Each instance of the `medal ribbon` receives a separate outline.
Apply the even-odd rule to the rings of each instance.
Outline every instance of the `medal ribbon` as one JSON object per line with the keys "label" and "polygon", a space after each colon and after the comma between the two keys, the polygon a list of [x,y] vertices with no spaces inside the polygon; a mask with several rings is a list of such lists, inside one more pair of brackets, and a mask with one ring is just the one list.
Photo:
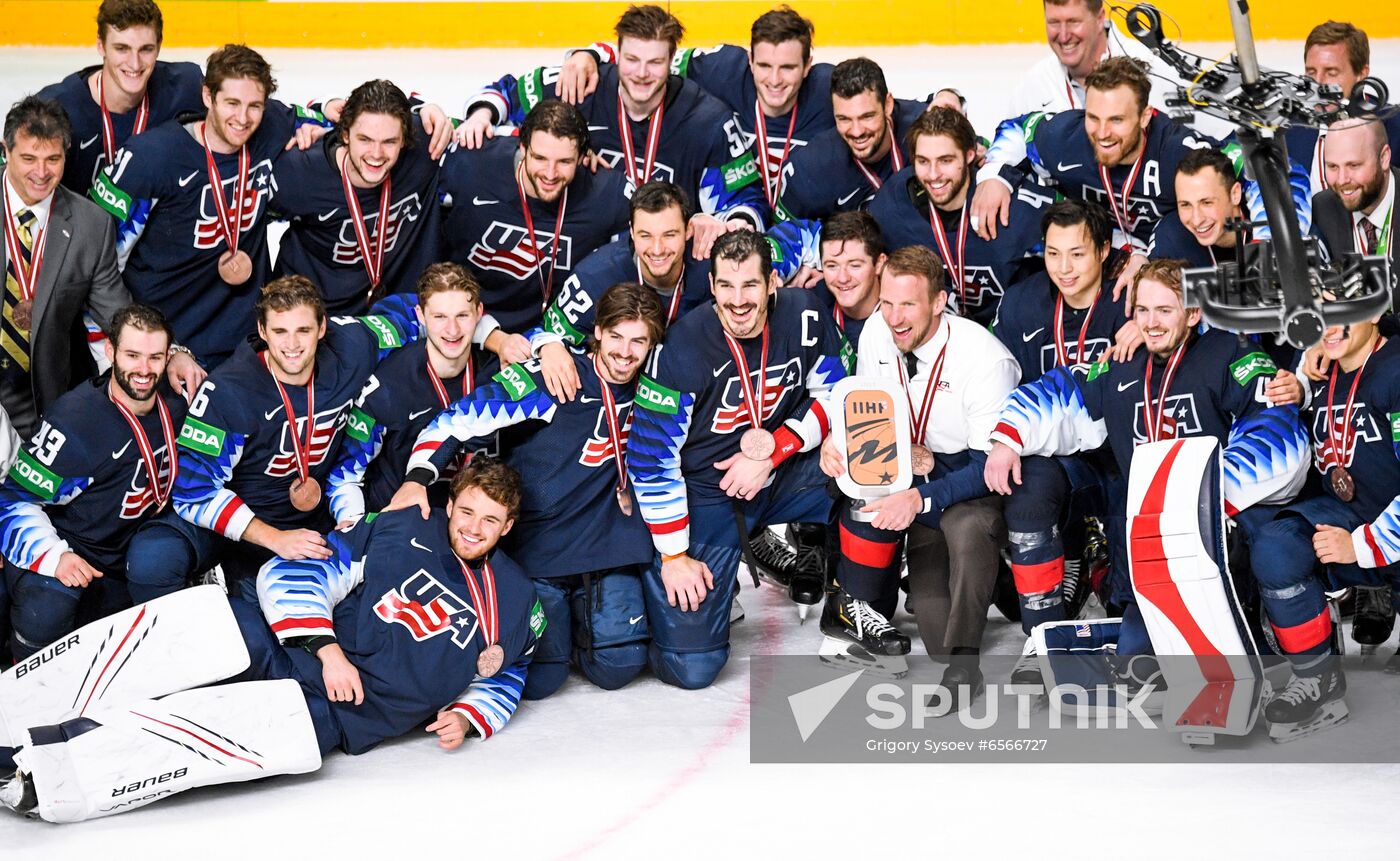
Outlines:
{"label": "medal ribbon", "polygon": [[1152,358],[1150,354],[1147,359],[1145,372],[1143,413],[1147,442],[1159,441],[1168,393],[1178,367],[1184,355],[1187,342],[1183,341],[1176,349],[1168,360],[1162,382],[1156,415],[1156,423],[1151,422],[1153,416],[1150,406],[1151,398]]}
{"label": "medal ribbon", "polygon": [[207,123],[201,126],[201,140],[204,147],[211,194],[218,216],[217,223],[230,252],[236,253],[241,232],[244,198],[251,157],[246,146],[239,148],[239,168],[238,179],[234,189],[234,214],[231,220],[229,214],[229,206],[223,195],[222,182],[213,154],[207,142]]}
{"label": "medal ribbon", "polygon": [[356,192],[350,180],[348,172],[348,152],[342,149],[340,162],[343,192],[364,266],[369,277],[371,296],[381,281],[391,197],[391,180],[387,175],[381,184],[379,207],[375,231],[375,240],[372,252],[368,232]]}
{"label": "medal ribbon", "polygon": [[32,237],[31,250],[28,254],[20,239],[17,223],[10,208],[9,195],[0,184],[0,197],[4,197],[4,226],[7,257],[20,292],[20,300],[32,302],[42,265],[47,232],[47,226]]}
{"label": "medal ribbon", "polygon": [[296,417],[286,390],[282,383],[272,371],[265,351],[261,355],[277,387],[286,411],[289,434],[294,451],[298,473],[303,482],[309,479],[310,455],[314,431],[315,412],[314,407],[314,378],[306,385],[307,397],[306,437],[304,445],[298,436],[296,425]]}
{"label": "medal ribbon", "polygon": [[922,445],[931,414],[931,405],[936,397],[946,354],[948,343],[951,339],[951,330],[948,337],[932,365],[921,403],[916,410],[910,391],[910,384],[912,380],[908,378],[902,362],[897,363],[901,381],[909,408],[913,444]]}
{"label": "medal ribbon", "polygon": [[1140,171],[1145,161],[1147,149],[1145,141],[1142,150],[1131,169],[1124,185],[1121,200],[1115,195],[1108,168],[1102,165],[1098,167],[1100,177],[1115,219],[1127,239],[1133,235],[1128,225],[1129,205],[1131,189],[1136,183]]}
{"label": "medal ribbon", "polygon": [[[1064,338],[1063,325],[1064,308],[1066,304],[1062,294],[1057,296],[1053,325],[1057,365],[1068,368],[1071,366]],[[1095,304],[1091,304],[1087,310],[1078,336],[1076,361],[1081,363],[1086,361],[1084,356],[1085,340],[1097,299],[1096,295]]]}
{"label": "medal ribbon", "polygon": [[521,203],[523,217],[533,253],[536,258],[535,272],[542,291],[542,310],[547,309],[552,296],[552,287],[556,266],[558,246],[568,201],[568,190],[566,186],[559,201],[554,233],[550,249],[550,270],[547,282],[542,272],[544,259],[539,245],[527,196],[521,176],[523,165],[517,169],[516,181]]}
{"label": "medal ribbon", "polygon": [[615,492],[620,494],[626,491],[628,483],[625,465],[625,444],[622,437],[617,414],[615,400],[610,390],[609,383],[603,375],[599,357],[596,353],[594,359],[594,367],[600,383],[610,442],[613,448],[615,463],[619,477]]}
{"label": "medal ribbon", "polygon": [[[451,406],[443,381],[435,372],[430,360],[427,364],[427,375],[435,391],[437,397],[444,410]],[[473,380],[474,374],[472,358],[468,353],[467,364],[463,372],[462,387],[463,398],[469,395],[473,389]]]}
{"label": "medal ribbon", "polygon": [[763,183],[763,190],[770,208],[776,209],[783,166],[786,162],[790,153],[798,110],[798,103],[795,98],[791,111],[783,153],[771,180],[769,176],[769,161],[768,138],[766,128],[766,119],[761,108],[761,101],[756,98],[755,107],[755,124],[759,166]]}
{"label": "medal ribbon", "polygon": [[[101,121],[104,153],[108,164],[114,163],[116,147],[114,126],[105,99],[105,73],[99,69],[97,87]],[[132,133],[133,137],[142,133],[146,129],[149,119],[149,96],[147,92],[142,97],[137,113]]]}
{"label": "medal ribbon", "polygon": [[485,647],[488,648],[496,644],[499,630],[499,624],[496,583],[489,561],[483,560],[482,577],[480,583],[464,560],[458,559],[480,622],[479,628]]}
{"label": "medal ribbon", "polygon": [[762,340],[757,399],[750,377],[749,369],[742,346],[726,331],[723,332],[728,347],[735,361],[746,408],[752,428],[761,430],[763,411],[765,406],[767,385],[766,368],[769,344],[769,326],[765,323],[762,334]]}
{"label": "medal ribbon", "polygon": [[1327,407],[1327,424],[1328,440],[1332,450],[1331,462],[1336,467],[1341,468],[1345,467],[1343,461],[1351,447],[1355,434],[1351,429],[1351,419],[1355,397],[1363,373],[1372,356],[1378,351],[1385,341],[1384,337],[1378,337],[1356,374],[1350,387],[1342,418],[1341,440],[1336,439],[1333,417],[1335,388],[1338,375],[1338,363],[1333,363],[1329,381]]}
{"label": "medal ribbon", "polygon": [[661,124],[664,113],[664,98],[651,116],[642,172],[638,174],[635,162],[635,153],[631,135],[630,122],[623,103],[622,88],[618,89],[618,125],[624,157],[626,173],[634,188],[638,188],[650,179],[654,166],[659,146]]}
{"label": "medal ribbon", "polygon": [[[683,261],[681,271],[674,286],[666,317],[666,326],[669,327],[675,320],[677,316],[681,299],[685,273]],[[643,284],[647,283],[643,277],[641,260],[639,256],[633,258],[636,265],[638,283]]]}
{"label": "medal ribbon", "polygon": [[178,460],[174,455],[176,438],[171,415],[163,399],[157,394],[155,399],[165,444],[165,459],[169,469],[169,479],[163,494],[160,487],[159,474],[152,446],[137,417],[123,404],[115,398],[110,399],[131,428],[147,473],[149,485],[156,503],[156,512],[161,511],[171,496],[178,472]]}
{"label": "medal ribbon", "polygon": [[1321,189],[1326,189],[1330,187],[1325,175],[1325,130],[1319,130],[1319,132],[1315,146],[1315,163],[1317,166],[1319,185]]}
{"label": "medal ribbon", "polygon": [[967,313],[966,286],[964,278],[969,206],[965,204],[960,213],[957,243],[957,255],[954,257],[936,207],[930,202],[929,222],[938,248],[950,276],[957,283],[960,312]]}
{"label": "medal ribbon", "polygon": [[[892,124],[887,122],[887,133],[891,139],[891,146],[890,157],[892,164],[892,174],[901,171],[904,165],[903,158],[897,142],[894,138],[895,132]],[[860,159],[856,158],[854,162],[856,166],[875,190],[881,189],[883,184],[879,177],[864,164]]]}

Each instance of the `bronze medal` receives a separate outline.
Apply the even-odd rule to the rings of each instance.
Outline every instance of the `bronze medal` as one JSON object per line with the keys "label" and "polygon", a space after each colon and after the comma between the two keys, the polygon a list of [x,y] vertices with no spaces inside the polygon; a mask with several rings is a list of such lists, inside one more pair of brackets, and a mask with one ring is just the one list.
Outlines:
{"label": "bronze medal", "polygon": [[14,322],[19,329],[26,331],[30,331],[32,323],[32,316],[33,302],[29,299],[23,299],[16,304],[13,313]]}
{"label": "bronze medal", "polygon": [[1355,483],[1348,471],[1340,466],[1336,466],[1329,473],[1330,484],[1336,498],[1345,503],[1351,502],[1355,497]]}
{"label": "bronze medal", "polygon": [[931,451],[923,445],[916,444],[911,447],[911,468],[915,474],[926,477],[930,475],[934,466],[934,457]]}
{"label": "bronze medal", "polygon": [[218,263],[218,273],[223,281],[232,286],[237,286],[243,284],[251,277],[252,271],[251,259],[246,252],[240,250],[235,252],[226,251],[220,257]]}
{"label": "bronze medal", "polygon": [[504,651],[500,646],[494,644],[480,651],[477,661],[477,673],[483,677],[492,677],[501,670],[504,662]]}
{"label": "bronze medal", "polygon": [[628,517],[632,516],[634,509],[631,493],[628,488],[619,487],[616,490],[615,496],[617,504],[623,515]]}
{"label": "bronze medal", "polygon": [[316,478],[307,476],[307,478],[294,480],[291,485],[289,495],[292,505],[299,511],[306,512],[315,509],[320,502],[322,495],[320,486]]}
{"label": "bronze medal", "polygon": [[740,441],[740,449],[745,457],[754,460],[766,460],[772,455],[776,447],[775,439],[772,433],[764,429],[758,428],[751,428],[742,434]]}

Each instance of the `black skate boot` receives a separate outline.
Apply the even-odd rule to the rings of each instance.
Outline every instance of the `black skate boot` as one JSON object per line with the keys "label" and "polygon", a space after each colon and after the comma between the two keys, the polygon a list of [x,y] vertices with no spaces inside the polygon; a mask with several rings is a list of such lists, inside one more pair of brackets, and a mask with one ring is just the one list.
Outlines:
{"label": "black skate boot", "polygon": [[757,565],[757,575],[763,581],[785,590],[789,587],[796,569],[796,554],[781,537],[768,528],[762,528],[758,534],[749,540],[749,548]]}
{"label": "black skate boot", "polygon": [[1395,612],[1392,603],[1392,590],[1388,585],[1376,588],[1360,587],[1356,589],[1356,609],[1352,632],[1352,639],[1361,646],[1362,655],[1373,654],[1378,646],[1386,642],[1391,635],[1395,624]]}
{"label": "black skate boot", "polygon": [[1311,734],[1344,721],[1349,714],[1344,698],[1346,691],[1346,678],[1339,663],[1332,658],[1318,674],[1294,675],[1284,690],[1265,706],[1264,717],[1270,724],[1270,736],[1275,742],[1282,743]]}
{"label": "black skate boot", "polygon": [[885,617],[875,610],[866,602],[856,599],[841,591],[832,596],[832,600],[828,600],[823,610],[820,623],[822,633],[830,638],[853,642],[874,655],[898,656],[907,655],[911,648],[911,639],[893,627]]}
{"label": "black skate boot", "polygon": [[1034,648],[1033,641],[1028,639],[1022,654],[1013,668],[1010,677],[1010,685],[1011,689],[1024,688],[1040,688],[1043,693],[1044,679],[1040,663],[1040,659]]}
{"label": "black skate boot", "polygon": [[793,549],[794,565],[788,588],[791,599],[799,605],[814,605],[822,600],[827,582],[833,577],[833,559],[827,548],[827,536],[828,528],[825,524],[809,523],[794,523],[787,526],[787,537]]}

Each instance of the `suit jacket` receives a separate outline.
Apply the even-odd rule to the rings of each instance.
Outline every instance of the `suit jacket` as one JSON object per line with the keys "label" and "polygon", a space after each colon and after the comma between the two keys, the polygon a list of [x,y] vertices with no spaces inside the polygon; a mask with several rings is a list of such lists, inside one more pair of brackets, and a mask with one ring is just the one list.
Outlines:
{"label": "suit jacket", "polygon": [[[61,185],[55,190],[47,226],[42,266],[35,291],[30,341],[31,372],[37,413],[42,415],[48,405],[95,369],[90,366],[82,315],[87,309],[104,331],[115,312],[132,301],[118,270],[114,220],[93,203]],[[6,249],[0,244],[0,272],[8,263]]]}
{"label": "suit jacket", "polygon": [[[1339,196],[1335,191],[1329,188],[1316,193],[1313,198],[1313,230],[1321,239],[1334,258],[1343,253],[1357,251],[1353,215],[1346,210]],[[1395,185],[1397,202],[1400,202],[1400,166],[1391,169],[1390,181]],[[1394,260],[1393,246],[1390,250],[1390,258]]]}

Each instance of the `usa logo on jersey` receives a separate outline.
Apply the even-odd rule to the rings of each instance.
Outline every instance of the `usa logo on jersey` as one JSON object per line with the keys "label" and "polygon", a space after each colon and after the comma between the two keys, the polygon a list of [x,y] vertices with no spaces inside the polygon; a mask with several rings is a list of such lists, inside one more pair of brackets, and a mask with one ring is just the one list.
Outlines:
{"label": "usa logo on jersey", "polygon": [[[241,216],[238,228],[240,232],[251,229],[261,213],[263,204],[276,185],[272,177],[272,161],[265,159],[250,167],[243,196]],[[194,245],[196,249],[206,250],[218,247],[224,243],[223,233],[218,222],[218,211],[212,196],[212,187],[206,183],[201,192],[199,218],[195,224]],[[222,179],[220,192],[229,204],[228,211],[231,217],[238,207],[230,199],[238,179],[236,175]]]}
{"label": "usa logo on jersey", "polygon": [[[1314,443],[1315,463],[1320,471],[1336,460],[1334,442],[1344,439],[1351,444],[1348,450],[1342,453],[1340,460],[1342,466],[1351,467],[1356,450],[1356,445],[1361,442],[1375,443],[1383,440],[1380,427],[1363,402],[1353,403],[1350,427],[1345,429],[1342,424],[1345,418],[1346,406],[1344,402],[1332,406],[1329,410],[1324,403],[1315,411],[1311,430]],[[1330,437],[1326,423],[1329,415],[1332,423],[1332,431]]]}
{"label": "usa logo on jersey", "polygon": [[[594,431],[591,437],[584,445],[579,460],[580,464],[589,467],[596,467],[606,463],[616,455],[610,438],[604,403],[597,412]],[[618,416],[621,423],[619,429],[619,441],[625,452],[632,422],[632,412],[630,402],[618,405]]]}
{"label": "usa logo on jersey", "polygon": [[[1135,234],[1145,225],[1155,225],[1162,217],[1162,213],[1155,199],[1151,197],[1139,197],[1130,195],[1128,202],[1128,230]],[[1101,187],[1086,184],[1083,189],[1083,194],[1086,201],[1098,203],[1108,212],[1113,212],[1106,193]],[[1118,197],[1121,201],[1121,190]]]}
{"label": "usa logo on jersey", "polygon": [[[1168,395],[1165,408],[1162,409],[1162,424],[1159,438],[1164,439],[1182,438],[1202,433],[1202,429],[1193,394],[1187,393],[1178,395]],[[1134,408],[1134,422],[1133,431],[1135,444],[1148,442],[1144,427],[1142,402],[1138,401]],[[1154,417],[1159,404],[1155,401],[1152,408]]]}
{"label": "usa logo on jersey", "polygon": [[[711,426],[711,432],[717,434],[729,434],[742,427],[749,427],[749,414],[743,400],[743,390],[737,375],[731,375],[726,382],[719,407],[715,412]],[[784,364],[766,369],[767,377],[761,415],[764,421],[773,415],[786,393],[800,385],[802,378],[800,358],[795,357]],[[758,371],[754,371],[749,374],[757,395]]]}
{"label": "usa logo on jersey", "polygon": [[[675,172],[674,168],[658,160],[653,163],[650,180],[655,181],[675,182]],[[600,148],[597,152],[599,159],[609,168],[618,169],[624,158],[624,153],[606,148]],[[646,168],[644,158],[634,157],[634,173],[639,176]],[[625,184],[624,193],[629,200],[636,188],[631,178],[632,174],[628,174],[628,178]],[[641,149],[645,146],[638,141],[637,147]]]}
{"label": "usa logo on jersey", "polygon": [[[387,231],[384,240],[384,250],[386,255],[394,249],[399,232],[405,223],[416,221],[422,213],[423,205],[419,193],[415,192],[392,204],[389,211]],[[340,265],[351,265],[361,262],[362,258],[352,221],[347,218],[342,220],[338,238],[332,252],[333,261]],[[376,231],[378,211],[364,213],[365,228],[372,244],[378,242]]]}
{"label": "usa logo on jersey", "polygon": [[[149,481],[144,463],[139,458],[134,466],[133,474],[128,488],[123,496],[119,517],[124,520],[139,519],[156,500],[154,491]],[[160,486],[165,487],[169,479],[169,463],[165,456],[166,446],[162,444],[155,450],[154,459],[158,465]]]}
{"label": "usa logo on jersey", "polygon": [[566,235],[556,238],[552,232],[537,230],[535,234],[539,249],[531,245],[528,232],[524,227],[493,220],[480,239],[471,249],[468,256],[469,262],[478,269],[505,273],[518,280],[523,280],[533,275],[541,264],[553,257],[553,266],[560,270],[572,270],[572,238]]}
{"label": "usa logo on jersey", "polygon": [[460,649],[465,649],[470,644],[477,626],[477,617],[470,605],[442,584],[425,570],[420,569],[395,588],[385,593],[374,606],[375,613],[382,620],[390,624],[400,624],[407,628],[415,641],[422,642],[451,631],[451,640]]}
{"label": "usa logo on jersey", "polygon": [[[308,457],[308,465],[313,466],[324,462],[337,433],[346,421],[346,411],[354,400],[348,400],[343,404],[315,414]],[[298,472],[295,450],[288,435],[288,425],[285,420],[281,426],[279,442],[279,453],[270,459],[264,473],[271,477],[285,477]],[[306,417],[298,417],[296,421],[298,440],[304,442]],[[270,421],[275,413],[265,417]]]}
{"label": "usa logo on jersey", "polygon": [[[1085,339],[1083,355],[1079,353],[1078,337],[1068,337],[1065,344],[1066,352],[1071,363],[1071,371],[1083,374],[1087,373],[1087,368],[1095,362],[1096,358],[1112,346],[1108,338]],[[1057,366],[1058,358],[1054,341],[1041,347],[1040,354],[1041,374],[1046,373]]]}
{"label": "usa logo on jersey", "polygon": [[968,307],[981,307],[995,302],[1003,295],[1004,289],[991,266],[969,266],[965,268],[963,289],[956,294],[959,302],[966,301]]}

